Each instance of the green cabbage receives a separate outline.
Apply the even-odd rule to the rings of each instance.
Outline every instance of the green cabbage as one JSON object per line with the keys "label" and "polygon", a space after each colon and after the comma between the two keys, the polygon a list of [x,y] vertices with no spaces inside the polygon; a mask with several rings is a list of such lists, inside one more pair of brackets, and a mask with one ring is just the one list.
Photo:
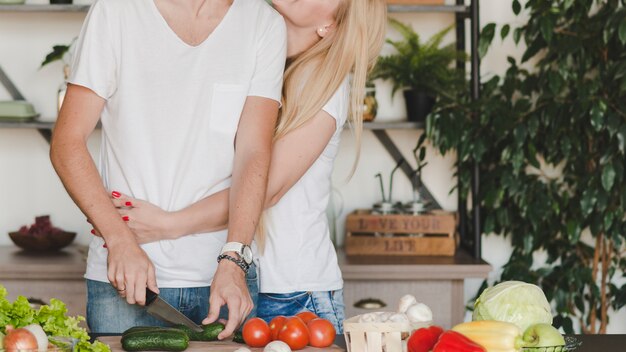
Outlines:
{"label": "green cabbage", "polygon": [[550,305],[543,292],[538,286],[518,281],[505,281],[493,287],[485,289],[476,301],[473,314],[473,321],[484,320],[493,320],[509,322],[517,325],[523,333],[529,325],[540,323],[552,324],[552,317]]}

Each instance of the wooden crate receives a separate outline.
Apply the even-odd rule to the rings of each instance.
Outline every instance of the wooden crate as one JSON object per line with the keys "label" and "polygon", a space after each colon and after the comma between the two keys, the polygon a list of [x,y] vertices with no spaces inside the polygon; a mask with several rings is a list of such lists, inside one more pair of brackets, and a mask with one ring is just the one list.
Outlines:
{"label": "wooden crate", "polygon": [[390,352],[403,352],[403,337],[406,339],[412,332],[418,329],[427,327],[432,325],[432,321],[419,323],[401,323],[397,322],[375,323],[362,323],[358,322],[360,316],[356,316],[345,320],[343,324],[347,350],[349,352],[379,352],[383,351]]}
{"label": "wooden crate", "polygon": [[387,0],[388,5],[443,5],[445,2],[445,0]]}
{"label": "wooden crate", "polygon": [[420,215],[384,215],[374,214],[369,210],[357,210],[346,217],[346,229],[345,250],[347,255],[408,255],[431,256],[453,256],[456,249],[456,216],[452,213],[442,212]]}

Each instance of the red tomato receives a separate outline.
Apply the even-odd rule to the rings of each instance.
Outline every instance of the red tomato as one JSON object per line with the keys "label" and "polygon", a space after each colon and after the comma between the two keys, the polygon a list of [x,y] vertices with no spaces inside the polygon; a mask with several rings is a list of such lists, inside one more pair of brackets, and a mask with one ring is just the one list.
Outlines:
{"label": "red tomato", "polygon": [[327,347],[333,344],[334,340],[336,336],[336,331],[332,323],[325,319],[320,318],[316,318],[308,322],[307,326],[309,330],[309,344],[314,347]]}
{"label": "red tomato", "polygon": [[298,350],[303,348],[307,346],[309,341],[309,334],[308,329],[305,323],[299,317],[295,316],[287,318],[287,319],[283,327],[279,333],[279,340],[287,343],[292,350]]}
{"label": "red tomato", "polygon": [[301,318],[304,323],[307,324],[312,320],[318,318],[320,318],[314,313],[309,311],[305,311],[297,314],[295,315],[300,318]]}
{"label": "red tomato", "polygon": [[287,317],[280,315],[275,317],[270,321],[269,325],[271,333],[271,339],[274,340],[278,340],[278,335],[280,331],[284,325],[287,319]]}
{"label": "red tomato", "polygon": [[246,344],[252,347],[263,347],[268,344],[271,340],[271,333],[269,325],[263,320],[259,318],[251,318],[244,324],[242,332],[243,338]]}

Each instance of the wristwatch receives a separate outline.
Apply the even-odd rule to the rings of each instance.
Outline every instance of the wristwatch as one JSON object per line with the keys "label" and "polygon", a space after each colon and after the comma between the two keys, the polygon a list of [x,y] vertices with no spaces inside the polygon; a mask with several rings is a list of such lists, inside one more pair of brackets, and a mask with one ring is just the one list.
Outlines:
{"label": "wristwatch", "polygon": [[[232,261],[239,265],[246,272],[252,263],[253,255],[250,246],[239,242],[228,242],[223,246],[221,252],[219,257],[218,255],[218,262],[222,259],[227,259]],[[238,260],[226,254],[224,254],[228,252],[234,252],[239,256]]]}

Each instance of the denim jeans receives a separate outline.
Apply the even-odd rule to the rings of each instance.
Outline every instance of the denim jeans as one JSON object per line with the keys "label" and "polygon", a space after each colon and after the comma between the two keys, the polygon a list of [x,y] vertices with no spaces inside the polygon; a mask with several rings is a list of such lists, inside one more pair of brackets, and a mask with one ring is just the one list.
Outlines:
{"label": "denim jeans", "polygon": [[304,311],[310,311],[322,318],[329,320],[334,326],[338,334],[343,334],[344,306],[342,289],[334,291],[326,291],[296,292],[284,294],[264,293],[259,293],[258,298],[257,316],[268,322],[273,318],[279,315],[291,316]]}
{"label": "denim jeans", "polygon": [[[115,333],[120,334],[127,329],[134,326],[168,326],[169,324],[150,316],[142,306],[128,304],[125,299],[121,298],[116,290],[110,283],[90,280],[86,280],[87,288],[87,323],[91,332],[96,333]],[[210,286],[203,287],[183,288],[160,288],[160,297],[196,323],[201,324],[202,320],[207,317],[209,308]],[[257,306],[258,292],[258,279],[256,269],[253,263],[247,275],[247,283],[249,292],[255,307]],[[227,319],[228,313],[227,308],[224,304],[220,312],[220,318]],[[249,317],[257,315],[254,307]]]}

